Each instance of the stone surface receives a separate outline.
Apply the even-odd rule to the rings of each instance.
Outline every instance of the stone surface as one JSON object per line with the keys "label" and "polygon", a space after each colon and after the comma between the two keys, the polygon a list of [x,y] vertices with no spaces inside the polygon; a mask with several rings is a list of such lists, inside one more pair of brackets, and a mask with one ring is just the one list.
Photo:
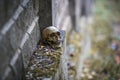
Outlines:
{"label": "stone surface", "polygon": [[2,27],[6,22],[6,20],[7,22],[10,17],[11,17],[18,6],[19,3],[20,5],[21,0],[12,0],[14,1],[8,0],[1,0],[0,3],[0,13],[1,11],[0,18],[0,30]]}
{"label": "stone surface", "polygon": [[[18,59],[17,60],[15,65],[14,66],[17,71],[17,72],[16,76],[15,74],[16,80],[24,80],[24,75],[25,75],[24,71],[23,58],[22,54],[20,54]],[[15,80],[15,79],[14,78],[14,80]]]}
{"label": "stone surface", "polygon": [[27,39],[27,40],[23,47],[22,51],[24,63],[24,67],[26,67],[29,62],[30,56],[32,55],[33,49],[32,44],[30,39]]}
{"label": "stone surface", "polygon": [[52,0],[43,0],[45,1],[41,0],[40,0],[39,9],[39,24],[41,31],[45,28],[52,25],[52,5],[51,4]]}
{"label": "stone surface", "polygon": [[[27,2],[26,5],[22,6],[20,5],[26,0],[19,0],[13,1],[8,0],[4,0],[0,1],[0,6],[3,6],[1,7],[0,8],[0,13],[1,11],[0,18],[1,18],[0,23],[0,31],[1,31],[3,27],[7,27],[2,25],[5,25],[8,20],[10,19],[14,20],[15,21],[8,29],[4,35],[2,34],[0,34],[0,52],[0,65],[1,63],[0,70],[0,80],[4,75],[6,68],[9,67],[9,64],[11,60],[12,60],[14,55],[16,51],[19,47],[20,46],[25,34],[35,17],[37,16],[38,12],[39,4],[39,0],[36,1],[32,0],[28,0],[28,4]],[[24,45],[22,50],[22,53],[15,62],[16,62],[15,65],[13,65],[17,71],[17,75],[14,75],[14,73],[10,71],[6,77],[6,80],[23,80],[23,75],[21,74],[24,74],[23,69],[24,68],[22,64],[24,64],[23,63],[22,57],[24,56],[28,58],[24,59],[26,63],[28,59],[29,61],[30,53],[32,53],[33,49],[35,49],[37,43],[38,43],[40,36],[39,24],[37,22],[31,34],[27,36],[30,36],[28,40],[27,39]],[[18,6],[20,6],[21,12],[16,12],[16,16],[17,15],[14,19],[11,17],[13,17],[15,12],[18,8]],[[6,24],[9,25],[11,24]],[[23,53],[23,56],[22,55]]]}
{"label": "stone surface", "polygon": [[33,47],[33,51],[36,47],[36,46],[40,39],[40,30],[39,32],[40,28],[38,23],[36,23],[35,27],[30,35],[30,37],[29,37],[31,41],[32,45],[31,46]]}
{"label": "stone surface", "polygon": [[2,40],[1,42],[0,40],[0,45],[1,43],[0,48],[0,64],[2,64],[0,67],[0,76],[2,76],[5,70],[9,63],[9,62],[13,55],[15,51],[10,42],[9,38],[6,37],[8,36],[4,36]]}
{"label": "stone surface", "polygon": [[[8,75],[5,79],[6,80],[24,80],[24,69],[23,64],[22,60],[23,62],[22,55],[23,54],[20,54],[16,62],[15,61],[15,65],[14,63],[11,67],[9,65],[10,71]],[[14,72],[14,70],[15,70],[15,71]]]}

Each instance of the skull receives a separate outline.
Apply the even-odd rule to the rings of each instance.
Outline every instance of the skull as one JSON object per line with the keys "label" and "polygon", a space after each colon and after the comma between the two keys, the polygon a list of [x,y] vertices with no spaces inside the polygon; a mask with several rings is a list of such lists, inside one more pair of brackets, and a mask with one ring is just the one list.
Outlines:
{"label": "skull", "polygon": [[43,41],[53,47],[54,46],[55,47],[59,47],[61,42],[61,37],[60,32],[57,28],[53,26],[48,26],[50,27],[45,28],[42,33],[42,35]]}

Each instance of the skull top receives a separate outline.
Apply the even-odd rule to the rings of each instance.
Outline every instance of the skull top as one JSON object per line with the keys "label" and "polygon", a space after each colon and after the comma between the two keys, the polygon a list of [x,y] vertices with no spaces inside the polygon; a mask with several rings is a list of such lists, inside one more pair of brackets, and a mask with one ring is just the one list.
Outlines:
{"label": "skull top", "polygon": [[61,37],[59,29],[55,28],[57,27],[51,26],[46,28],[45,28],[42,33],[42,35],[43,41],[52,46],[54,46],[52,45],[56,46],[60,45],[61,41]]}

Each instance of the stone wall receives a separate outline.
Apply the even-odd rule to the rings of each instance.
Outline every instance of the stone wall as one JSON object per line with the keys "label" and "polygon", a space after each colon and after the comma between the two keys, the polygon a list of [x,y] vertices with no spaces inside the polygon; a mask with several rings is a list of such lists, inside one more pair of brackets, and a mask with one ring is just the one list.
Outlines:
{"label": "stone wall", "polygon": [[[31,55],[35,49],[37,44],[41,38],[41,32],[44,28],[49,26],[52,25],[64,30],[68,31],[70,29],[71,25],[71,19],[68,8],[69,2],[69,0],[1,0],[0,3],[0,45],[0,65],[1,63],[0,70],[0,80],[24,80],[24,68],[26,68]],[[61,67],[63,71],[62,73],[63,77],[67,76],[67,70],[66,72],[64,71],[66,67],[66,61],[64,57],[66,56],[65,51],[66,50],[64,50],[62,59],[62,67]],[[65,42],[64,44],[64,49],[66,48]],[[68,79],[62,78],[64,80],[64,79],[66,80]]]}
{"label": "stone wall", "polygon": [[69,2],[68,0],[52,0],[52,24],[60,29],[64,29],[64,30],[69,26],[71,26],[67,24],[70,23],[70,17],[69,12],[68,8],[69,10],[68,6]]}
{"label": "stone wall", "polygon": [[[52,1],[48,0],[2,0],[0,2],[0,40],[0,65],[1,63],[0,70],[0,80],[24,80],[24,69],[27,65],[30,57],[34,50],[35,50],[36,46],[40,39],[40,29],[41,29],[48,26],[48,25],[52,25],[51,12],[51,4],[48,4]],[[40,2],[42,1],[42,3]],[[45,6],[47,7],[44,7]],[[43,17],[44,16],[46,17]]]}
{"label": "stone wall", "polygon": [[[68,0],[52,0],[52,24],[62,30],[68,31],[70,27],[70,17],[68,7]],[[64,36],[63,49],[63,54],[62,55],[60,64],[59,69],[55,76],[55,79],[53,80],[69,80],[68,77],[67,63],[66,48],[66,32]]]}

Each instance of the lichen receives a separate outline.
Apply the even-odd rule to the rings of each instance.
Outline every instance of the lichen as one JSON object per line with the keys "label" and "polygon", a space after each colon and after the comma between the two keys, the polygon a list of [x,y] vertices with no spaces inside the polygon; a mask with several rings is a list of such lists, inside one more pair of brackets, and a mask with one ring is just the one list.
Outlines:
{"label": "lichen", "polygon": [[[37,80],[46,78],[51,77],[53,77],[57,70],[59,66],[60,61],[62,53],[62,48],[56,49],[54,49],[48,46],[40,45],[38,49],[35,51],[31,57],[29,64],[26,70],[26,80],[35,79]],[[37,78],[39,79],[36,79]]]}

